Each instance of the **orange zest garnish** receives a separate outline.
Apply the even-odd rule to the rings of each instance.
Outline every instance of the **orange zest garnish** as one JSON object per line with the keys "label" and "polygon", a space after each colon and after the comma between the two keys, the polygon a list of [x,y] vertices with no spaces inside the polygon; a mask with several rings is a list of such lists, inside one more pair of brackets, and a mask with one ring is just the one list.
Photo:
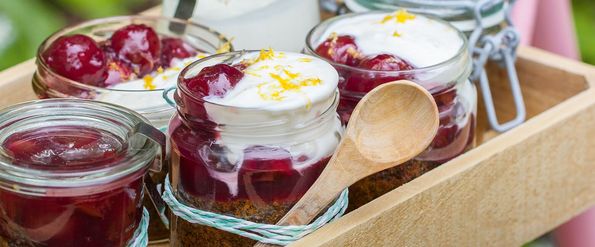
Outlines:
{"label": "orange zest garnish", "polygon": [[386,23],[394,19],[397,23],[405,23],[406,21],[415,19],[416,17],[415,15],[410,13],[403,9],[397,10],[394,14],[385,16],[380,22],[382,24]]}
{"label": "orange zest garnish", "polygon": [[281,101],[285,98],[284,94],[289,91],[298,93],[304,95],[306,98],[308,103],[305,107],[310,108],[311,104],[311,100],[300,90],[304,87],[320,85],[322,82],[319,78],[315,77],[309,78],[301,78],[300,73],[293,72],[285,68],[281,67],[278,70],[282,71],[282,73],[270,73],[269,76],[275,81],[271,82],[266,82],[262,83],[257,86],[259,95],[262,99],[267,100]]}
{"label": "orange zest garnish", "polygon": [[155,90],[156,88],[156,87],[153,83],[154,78],[151,75],[147,75],[143,77],[144,83],[144,88],[148,90]]}

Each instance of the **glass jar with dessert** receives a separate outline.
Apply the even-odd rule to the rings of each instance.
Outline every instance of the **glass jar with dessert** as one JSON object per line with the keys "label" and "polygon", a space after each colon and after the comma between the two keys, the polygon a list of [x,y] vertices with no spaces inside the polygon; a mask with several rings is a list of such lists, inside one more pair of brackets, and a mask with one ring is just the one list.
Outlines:
{"label": "glass jar with dessert", "polygon": [[58,246],[62,247],[77,246],[127,246],[138,233],[143,213],[143,182],[148,170],[154,165],[154,161],[162,147],[152,139],[136,130],[144,128],[153,129],[146,119],[133,111],[111,104],[75,99],[53,99],[19,104],[0,111],[0,246]]}
{"label": "glass jar with dessert", "polygon": [[440,125],[437,135],[425,152],[405,164],[382,172],[367,178],[350,187],[350,209],[356,208],[465,152],[474,146],[477,97],[475,87],[468,79],[471,69],[471,59],[465,35],[448,23],[436,18],[413,14],[403,10],[393,12],[375,12],[351,14],[336,17],[323,22],[313,29],[307,38],[306,52],[317,56],[331,63],[340,72],[339,87],[341,95],[338,111],[344,123],[348,121],[352,111],[364,94],[380,84],[401,79],[412,80],[425,88],[433,95],[438,107],[440,116]]}
{"label": "glass jar with dessert", "polygon": [[187,65],[210,54],[229,51],[232,47],[229,41],[223,35],[206,27],[184,20],[161,17],[139,16],[122,16],[97,19],[62,29],[48,38],[40,45],[37,56],[37,70],[33,78],[33,89],[39,98],[61,98],[70,97],[96,100],[116,104],[135,110],[147,118],[158,128],[165,128],[175,110],[162,99],[162,90],[175,85],[179,73]]}
{"label": "glass jar with dessert", "polygon": [[[209,57],[194,63],[182,71],[174,97],[178,112],[170,122],[169,131],[171,138],[171,175],[173,194],[183,204],[202,210],[235,217],[255,222],[275,224],[307,190],[319,176],[338,144],[342,131],[342,126],[336,112],[339,99],[337,90],[338,76],[336,70],[328,63],[318,58],[303,54],[262,50],[227,53]],[[173,217],[172,225],[171,246],[193,246],[196,242],[207,246],[252,246],[256,241],[203,225],[194,225],[181,218]]]}
{"label": "glass jar with dessert", "polygon": [[[503,132],[519,125],[524,122],[526,115],[526,110],[514,63],[516,56],[516,52],[520,39],[519,35],[510,18],[510,12],[514,0],[486,0],[456,1],[430,0],[346,0],[345,4],[348,10],[355,12],[364,12],[372,10],[395,10],[401,8],[417,13],[434,15],[449,22],[462,31],[469,37],[469,46],[473,53],[474,58],[474,67],[471,77],[472,81],[479,81],[489,123],[494,130]],[[514,118],[504,123],[499,122],[490,90],[488,78],[484,68],[488,60],[496,61],[507,71],[511,92],[517,114]]]}

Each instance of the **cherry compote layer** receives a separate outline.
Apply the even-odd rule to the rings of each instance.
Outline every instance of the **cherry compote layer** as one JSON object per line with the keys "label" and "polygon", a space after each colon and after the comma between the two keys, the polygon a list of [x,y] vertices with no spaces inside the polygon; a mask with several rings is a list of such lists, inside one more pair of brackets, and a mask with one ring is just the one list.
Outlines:
{"label": "cherry compote layer", "polygon": [[[461,83],[452,82],[436,83],[423,83],[432,94],[438,107],[440,119],[440,123],[437,135],[424,153],[403,165],[383,171],[360,181],[350,188],[350,210],[361,206],[387,192],[458,156],[473,147],[475,123],[474,109],[475,99],[469,99],[470,95],[463,95],[457,88]],[[341,97],[338,112],[344,124],[347,124],[353,110],[361,98],[372,89],[384,83],[400,80],[417,80],[415,71],[416,67],[403,59],[391,54],[364,54],[358,49],[357,39],[349,35],[340,35],[332,34],[315,49],[316,54],[333,62],[340,75],[339,88],[341,92]]]}
{"label": "cherry compote layer", "polygon": [[[0,246],[80,246],[99,247],[126,246],[138,225],[142,215],[142,193],[143,175],[136,173],[123,179],[92,187],[82,187],[77,189],[95,192],[86,194],[69,196],[63,193],[53,192],[49,187],[44,195],[35,195],[0,189]],[[6,138],[1,147],[15,166],[58,172],[64,172],[81,170],[97,170],[114,166],[122,159],[127,150],[126,144],[118,137],[104,131],[89,127],[73,126],[52,126],[17,132]]]}

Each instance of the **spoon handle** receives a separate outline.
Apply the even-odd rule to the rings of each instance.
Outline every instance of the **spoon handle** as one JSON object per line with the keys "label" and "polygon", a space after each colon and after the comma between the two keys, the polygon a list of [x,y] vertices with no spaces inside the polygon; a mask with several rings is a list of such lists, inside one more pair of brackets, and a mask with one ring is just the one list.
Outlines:
{"label": "spoon handle", "polygon": [[[316,181],[304,195],[285,215],[276,225],[303,225],[309,223],[331,203],[335,200],[342,191],[357,181],[352,174],[366,174],[364,170],[359,169],[361,160],[350,154],[355,151],[353,143],[351,139],[346,137],[339,146],[343,148],[337,148],[337,153],[331,158],[326,167]],[[254,247],[275,246],[262,243],[257,243]],[[353,172],[353,168],[361,172]]]}

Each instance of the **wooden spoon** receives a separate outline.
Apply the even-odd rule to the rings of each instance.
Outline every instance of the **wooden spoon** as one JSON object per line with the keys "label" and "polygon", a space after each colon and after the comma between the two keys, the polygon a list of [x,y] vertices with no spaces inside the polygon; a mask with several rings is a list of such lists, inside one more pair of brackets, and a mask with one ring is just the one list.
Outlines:
{"label": "wooden spoon", "polygon": [[[353,112],[343,137],[335,153],[320,176],[307,192],[277,224],[282,225],[300,225],[307,224],[312,220],[346,188],[365,177],[406,162],[424,151],[434,138],[439,124],[438,110],[434,99],[430,93],[420,86],[410,81],[402,80],[380,85],[363,97]],[[268,246],[260,243],[255,246]]]}

